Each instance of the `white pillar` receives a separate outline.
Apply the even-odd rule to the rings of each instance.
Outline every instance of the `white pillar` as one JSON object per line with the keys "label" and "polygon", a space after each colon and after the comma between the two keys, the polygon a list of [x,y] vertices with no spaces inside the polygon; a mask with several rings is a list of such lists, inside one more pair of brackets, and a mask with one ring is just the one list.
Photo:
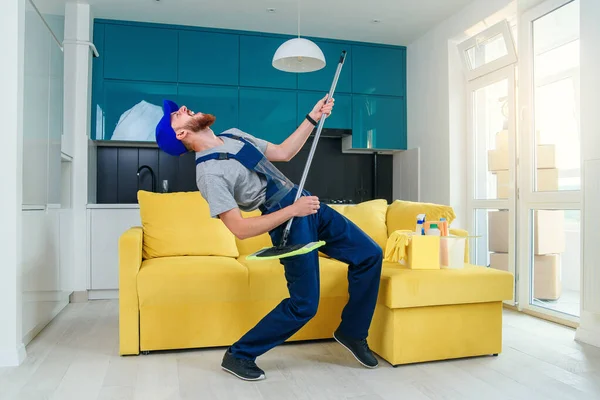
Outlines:
{"label": "white pillar", "polygon": [[582,226],[583,257],[582,284],[582,300],[580,325],[576,333],[576,340],[600,347],[600,245],[600,170],[600,115],[597,108],[600,103],[600,77],[598,73],[600,68],[600,2],[596,0],[580,0],[580,28],[581,42],[580,53],[581,70],[580,74],[581,114],[581,132],[583,169],[582,174],[583,203]]}
{"label": "white pillar", "polygon": [[0,98],[0,121],[2,121],[2,155],[0,159],[0,176],[2,180],[2,194],[0,198],[0,271],[0,366],[17,366],[26,358],[26,352],[22,340],[22,294],[21,271],[21,239],[22,180],[23,126],[24,35],[25,13],[25,0],[4,0],[0,14],[0,52],[2,59],[0,66],[0,87],[2,91]]}
{"label": "white pillar", "polygon": [[[81,42],[92,41],[93,22],[90,4],[66,3],[65,12],[65,34],[64,55],[65,75],[64,122],[65,136],[72,141],[73,159],[72,203],[73,213],[73,259],[74,271],[72,291],[81,292],[88,290],[88,275],[87,214],[88,192],[88,151],[91,113],[90,109],[91,99],[91,64],[92,54],[89,47]],[[80,41],[80,43],[69,43],[72,41]]]}

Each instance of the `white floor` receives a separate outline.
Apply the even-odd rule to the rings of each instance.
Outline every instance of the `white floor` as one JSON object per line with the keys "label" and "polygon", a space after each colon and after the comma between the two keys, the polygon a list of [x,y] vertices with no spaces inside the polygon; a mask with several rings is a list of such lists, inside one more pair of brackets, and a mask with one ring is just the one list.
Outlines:
{"label": "white floor", "polygon": [[27,347],[28,357],[20,367],[0,369],[0,399],[103,399],[169,399],[200,399],[263,400],[310,399],[332,400],[431,399],[503,399],[600,399],[600,349],[574,342],[574,330],[510,311],[505,311],[504,330],[504,352],[498,357],[486,357],[411,365],[394,368],[382,361],[379,368],[372,371],[359,366],[353,358],[336,343],[331,341],[303,344],[289,344],[278,347],[259,359],[259,365],[267,372],[267,380],[256,383],[243,382],[219,369],[223,349],[170,352],[124,357],[118,356],[118,305],[116,301],[92,301],[88,303],[71,304]]}
{"label": "white floor", "polygon": [[547,300],[543,300],[535,299],[534,304],[545,308],[550,309],[571,315],[580,316],[580,291],[570,290],[564,290],[561,294],[560,298],[554,301]]}

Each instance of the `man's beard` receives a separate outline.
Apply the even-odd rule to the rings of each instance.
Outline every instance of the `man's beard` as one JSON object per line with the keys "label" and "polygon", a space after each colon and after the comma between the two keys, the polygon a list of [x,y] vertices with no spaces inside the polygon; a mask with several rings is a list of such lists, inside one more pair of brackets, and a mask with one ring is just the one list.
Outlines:
{"label": "man's beard", "polygon": [[187,123],[185,128],[195,132],[201,131],[211,126],[215,122],[216,118],[213,114],[201,114],[200,115],[196,115]]}

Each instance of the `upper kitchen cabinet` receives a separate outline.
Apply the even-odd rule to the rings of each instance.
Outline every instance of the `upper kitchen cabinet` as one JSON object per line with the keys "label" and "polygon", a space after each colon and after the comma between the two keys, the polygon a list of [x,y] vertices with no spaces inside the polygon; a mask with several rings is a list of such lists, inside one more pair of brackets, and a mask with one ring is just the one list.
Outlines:
{"label": "upper kitchen cabinet", "polygon": [[[334,94],[335,104],[332,114],[326,121],[323,128],[344,129],[352,129],[352,96],[348,94]],[[298,99],[297,124],[300,124],[305,118],[306,114],[310,112],[315,105],[324,95],[322,92],[298,92]]]}
{"label": "upper kitchen cabinet", "polygon": [[288,136],[292,134],[297,127],[296,119],[297,111],[297,95],[295,91],[268,89],[240,88],[239,95],[239,129],[260,138],[276,144],[282,143]]}
{"label": "upper kitchen cabinet", "polygon": [[314,90],[322,92],[325,94],[329,92],[339,61],[342,51],[346,51],[347,55],[334,93],[352,93],[352,53],[350,44],[313,40],[320,48],[325,56],[326,66],[320,70],[308,73],[302,73],[298,74],[298,89],[305,90]]}
{"label": "upper kitchen cabinet", "polygon": [[218,86],[206,86],[187,84],[180,84],[178,87],[178,94],[179,106],[184,105],[189,109],[195,112],[205,113],[214,115],[216,119],[212,127],[213,131],[218,134],[224,130],[237,126],[238,122],[238,90],[236,87]]}
{"label": "upper kitchen cabinet", "polygon": [[[179,31],[178,76],[179,82],[190,83],[198,83],[220,85],[238,85],[239,69],[239,35],[198,31]],[[210,48],[210,52],[205,51]]]}
{"label": "upper kitchen cabinet", "polygon": [[282,71],[278,70],[272,66],[272,62],[273,56],[280,45],[287,39],[283,38],[266,37],[260,36],[240,35],[240,68],[239,73],[240,79],[239,86],[252,87],[295,89],[297,88],[297,74]]}
{"label": "upper kitchen cabinet", "polygon": [[96,121],[92,122],[96,130],[95,135],[95,140],[155,141],[155,127],[157,122],[163,115],[162,109],[163,99],[167,98],[177,102],[177,84],[161,83],[110,81],[105,81],[101,100],[97,105]]}
{"label": "upper kitchen cabinet", "polygon": [[50,71],[52,48],[51,36],[41,20],[33,10],[29,11],[25,15],[26,21],[24,35],[23,107],[25,114],[23,121],[23,137],[22,204],[30,206],[45,206],[48,202],[48,187],[49,135],[49,111],[55,98],[50,98]]}
{"label": "upper kitchen cabinet", "polygon": [[353,93],[377,95],[405,96],[406,53],[404,48],[383,47],[366,45],[352,45],[352,87]]}
{"label": "upper kitchen cabinet", "polygon": [[377,150],[406,150],[407,146],[406,121],[406,111],[404,99],[398,97],[355,95],[353,97],[353,119],[352,146],[354,149]]}
{"label": "upper kitchen cabinet", "polygon": [[[105,26],[104,47],[104,78],[125,80],[148,81],[177,82],[177,49],[178,34],[177,30],[162,28],[108,24]],[[197,48],[192,51],[201,52],[201,48]]]}

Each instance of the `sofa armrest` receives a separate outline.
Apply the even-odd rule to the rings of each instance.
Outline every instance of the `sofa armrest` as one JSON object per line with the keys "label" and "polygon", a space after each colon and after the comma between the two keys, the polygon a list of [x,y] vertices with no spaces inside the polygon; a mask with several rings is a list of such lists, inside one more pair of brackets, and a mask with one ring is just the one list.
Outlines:
{"label": "sofa armrest", "polygon": [[119,351],[120,355],[130,355],[139,354],[139,311],[137,287],[137,275],[142,263],[142,255],[143,231],[141,227],[132,227],[126,231],[120,236],[118,249],[119,255]]}
{"label": "sofa armrest", "polygon": [[[454,228],[450,228],[448,232],[452,235],[465,237],[469,236],[469,235],[468,231],[461,229]],[[468,239],[466,240],[465,241],[465,249],[464,260],[465,264],[470,262],[469,257],[469,243]]]}

